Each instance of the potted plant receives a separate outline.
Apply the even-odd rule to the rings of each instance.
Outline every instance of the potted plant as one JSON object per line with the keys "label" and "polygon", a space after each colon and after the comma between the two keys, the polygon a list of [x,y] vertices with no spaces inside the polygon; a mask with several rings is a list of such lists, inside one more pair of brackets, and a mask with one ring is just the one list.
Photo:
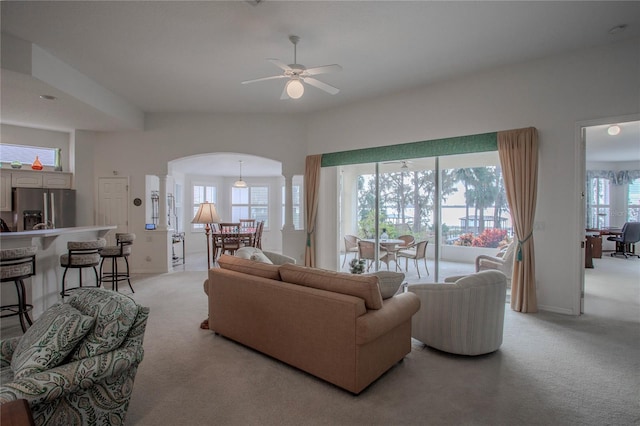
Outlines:
{"label": "potted plant", "polygon": [[350,272],[353,274],[360,274],[364,273],[365,267],[365,260],[363,259],[357,259],[355,258],[351,260],[349,264],[350,268]]}

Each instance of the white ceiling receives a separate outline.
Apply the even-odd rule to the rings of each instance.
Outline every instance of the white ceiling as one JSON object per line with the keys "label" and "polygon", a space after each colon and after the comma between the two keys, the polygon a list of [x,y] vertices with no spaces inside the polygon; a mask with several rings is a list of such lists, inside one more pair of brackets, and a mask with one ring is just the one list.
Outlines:
{"label": "white ceiling", "polygon": [[[0,2],[2,32],[35,44],[143,112],[306,113],[318,111],[402,91],[512,63],[516,63],[640,36],[640,2],[592,1],[541,2],[329,1],[285,1],[265,0],[257,4],[251,1],[11,1]],[[2,70],[2,123],[61,129],[117,130],[123,128],[122,122],[88,107],[70,94],[34,78]],[[341,89],[335,96],[309,86],[300,100],[279,100],[285,80],[271,80],[242,86],[241,81],[274,75],[280,70],[265,59],[275,57],[286,63],[293,63],[293,48],[287,37],[292,34],[300,36],[296,61],[309,67],[337,63],[343,67],[343,72],[319,75],[318,79]],[[59,99],[48,103],[34,97],[47,89]],[[627,30],[611,35],[609,29],[624,23]]]}

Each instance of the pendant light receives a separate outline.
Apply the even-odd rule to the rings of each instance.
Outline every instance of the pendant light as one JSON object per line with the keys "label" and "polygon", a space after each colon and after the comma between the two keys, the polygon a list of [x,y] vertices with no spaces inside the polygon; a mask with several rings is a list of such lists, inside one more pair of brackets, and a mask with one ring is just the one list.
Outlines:
{"label": "pendant light", "polygon": [[242,179],[242,165],[243,161],[241,160],[239,160],[240,165],[240,169],[239,178],[238,180],[234,182],[233,187],[236,188],[246,188],[247,186],[246,182]]}

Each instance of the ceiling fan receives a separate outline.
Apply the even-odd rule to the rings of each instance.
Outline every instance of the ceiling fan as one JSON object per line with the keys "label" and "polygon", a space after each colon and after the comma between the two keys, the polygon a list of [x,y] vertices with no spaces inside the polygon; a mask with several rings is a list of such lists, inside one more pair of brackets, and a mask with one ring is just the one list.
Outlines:
{"label": "ceiling fan", "polygon": [[400,168],[405,170],[409,169],[408,163],[409,164],[413,162],[409,160],[402,160],[400,161],[392,161],[382,163],[384,164],[396,164],[400,163],[401,165],[401,167]]}
{"label": "ceiling fan", "polygon": [[245,84],[274,79],[288,78],[290,80],[286,83],[280,99],[298,99],[304,94],[304,87],[303,82],[333,95],[338,93],[339,89],[316,79],[313,76],[320,74],[341,71],[342,67],[337,64],[328,65],[311,68],[307,68],[303,65],[297,63],[296,53],[296,47],[300,37],[293,35],[288,37],[294,46],[294,63],[288,65],[277,59],[269,59],[267,60],[283,70],[283,74],[251,80],[241,82]]}

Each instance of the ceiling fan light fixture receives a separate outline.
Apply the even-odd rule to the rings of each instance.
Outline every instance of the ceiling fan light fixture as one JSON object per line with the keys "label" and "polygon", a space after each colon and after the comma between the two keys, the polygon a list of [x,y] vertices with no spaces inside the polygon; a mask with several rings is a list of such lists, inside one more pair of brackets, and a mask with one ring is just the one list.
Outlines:
{"label": "ceiling fan light fixture", "polygon": [[297,99],[301,98],[304,93],[304,86],[299,79],[291,79],[286,85],[286,92],[288,96],[292,99]]}
{"label": "ceiling fan light fixture", "polygon": [[239,178],[238,180],[234,182],[233,187],[236,188],[246,188],[247,186],[246,182],[242,179],[242,160],[239,160],[240,165],[240,169]]}
{"label": "ceiling fan light fixture", "polygon": [[612,136],[616,136],[616,135],[620,134],[621,130],[619,126],[617,125],[612,125],[607,129],[607,133]]}

